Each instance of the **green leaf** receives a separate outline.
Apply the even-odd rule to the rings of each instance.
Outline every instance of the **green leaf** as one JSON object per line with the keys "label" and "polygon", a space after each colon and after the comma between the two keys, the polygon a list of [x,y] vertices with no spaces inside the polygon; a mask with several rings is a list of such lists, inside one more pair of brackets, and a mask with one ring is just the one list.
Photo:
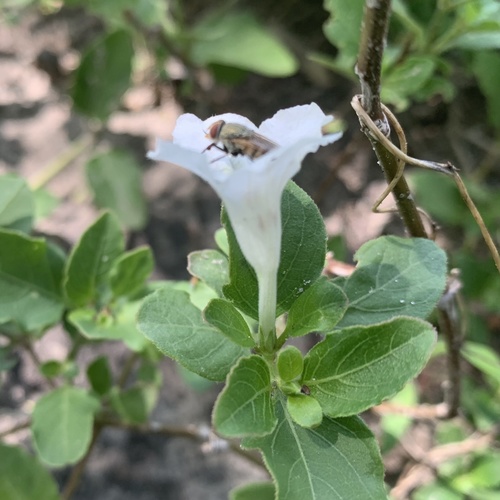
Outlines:
{"label": "green leaf", "polygon": [[413,97],[416,92],[423,88],[432,77],[436,67],[436,61],[428,55],[422,56],[415,55],[409,57],[386,73],[382,74],[382,79],[381,96],[384,102],[388,102],[397,105],[398,109],[405,109],[408,104],[407,98]]}
{"label": "green leaf", "polygon": [[[489,119],[492,125],[500,130],[500,97],[498,91],[500,84],[500,55],[495,51],[481,51],[475,54],[472,67],[480,88],[487,100],[487,108]],[[497,34],[500,43],[500,30]]]}
{"label": "green leaf", "polygon": [[72,310],[68,316],[69,322],[75,326],[86,338],[93,340],[116,340],[122,341],[132,350],[138,352],[142,351],[147,345],[147,341],[137,328],[136,323],[136,316],[143,301],[136,301],[122,304],[117,311],[110,313],[105,310],[98,314],[93,308],[85,308]]}
{"label": "green leaf", "polygon": [[127,252],[118,257],[110,271],[110,284],[114,297],[125,296],[133,296],[142,289],[153,270],[154,266],[154,260],[150,247],[143,246]]}
{"label": "green leaf", "polygon": [[2,229],[0,233],[0,324],[11,323],[22,332],[40,332],[60,320],[64,306],[61,294],[60,284],[56,280],[58,272],[57,263],[51,259],[50,253],[46,242],[40,238],[30,238],[20,233]]}
{"label": "green leaf", "polygon": [[97,394],[102,395],[108,393],[111,388],[113,383],[111,369],[110,369],[107,357],[102,356],[95,359],[87,368],[87,376],[92,388]]}
{"label": "green leaf", "polygon": [[192,45],[191,59],[199,66],[206,66],[210,64],[219,64],[251,71],[270,77],[284,77],[294,74],[298,68],[298,64],[292,53],[273,35],[261,25],[250,12],[227,12],[218,10],[206,18],[195,27],[193,35],[195,39]]}
{"label": "green leaf", "polygon": [[311,393],[320,403],[325,413],[333,417],[344,416],[356,414],[396,394],[404,385],[421,371],[431,354],[437,336],[431,325],[419,319],[400,317],[387,322],[367,327],[357,327],[347,328],[331,335],[311,349],[304,360],[304,369],[302,383],[308,387]]}
{"label": "green leaf", "polygon": [[33,195],[24,179],[13,175],[2,175],[0,178],[0,227],[29,233],[32,228],[34,213],[34,204]]}
{"label": "green leaf", "polygon": [[31,500],[35,499],[46,500],[56,500],[60,499],[57,486],[54,480],[50,474],[38,461],[35,457],[28,455],[25,451],[18,447],[6,446],[0,442],[0,498],[7,500]]}
{"label": "green leaf", "polygon": [[225,255],[229,255],[229,244],[227,234],[225,229],[223,228],[219,228],[215,233],[214,237],[215,241],[221,252]]}
{"label": "green leaf", "polygon": [[[281,202],[282,226],[282,236],[280,264],[278,272],[278,315],[288,311],[297,298],[307,290],[319,277],[323,269],[326,250],[326,235],[324,223],[317,207],[309,196],[293,182],[289,182],[283,194]],[[227,231],[230,247],[230,283],[223,288],[224,296],[232,301],[243,312],[254,319],[258,319],[258,287],[254,271],[244,258],[239,248],[233,231],[230,225],[227,215],[224,210],[222,219]]]}
{"label": "green leaf", "polygon": [[325,279],[320,279],[298,297],[290,309],[285,330],[283,334],[285,338],[290,336],[293,337],[304,335],[313,331],[323,333],[332,331],[334,327],[341,319],[347,308],[347,298],[342,289],[332,282]]}
{"label": "green leaf", "polygon": [[19,362],[16,358],[12,356],[12,349],[10,346],[2,347],[0,345],[0,373],[4,371],[8,371],[15,366]]}
{"label": "green leaf", "polygon": [[247,323],[239,311],[228,301],[221,299],[213,299],[208,305],[203,314],[207,322],[216,328],[234,343],[243,347],[255,347],[255,341]]}
{"label": "green leaf", "polygon": [[300,394],[295,395],[289,395],[287,398],[287,410],[293,420],[302,427],[309,428],[316,427],[321,424],[323,417],[323,412],[321,406],[317,400],[311,396]]}
{"label": "green leaf", "polygon": [[261,448],[265,461],[277,485],[276,500],[339,499],[387,500],[387,496],[383,482],[384,470],[377,444],[371,432],[358,417],[335,419],[325,417],[320,425],[313,429],[304,428],[295,423],[285,409],[282,401],[278,401],[277,410],[278,424],[270,435],[262,437],[244,439],[243,446],[250,448]]}
{"label": "green leaf", "polygon": [[213,416],[213,423],[219,433],[227,437],[261,436],[270,433],[276,425],[276,420],[271,393],[271,379],[268,365],[261,356],[251,356],[239,360],[238,364],[234,366],[229,375],[225,387],[218,397],[214,407]]}
{"label": "green leaf", "polygon": [[191,275],[196,277],[203,281],[214,290],[216,291],[218,296],[222,297],[222,288],[229,280],[229,264],[226,256],[217,250],[194,251],[188,255],[188,270]]}
{"label": "green leaf", "polygon": [[370,241],[359,249],[355,256],[358,261],[358,267],[343,284],[343,289],[349,300],[349,307],[337,326],[342,328],[347,326],[375,324],[399,315],[404,315],[420,318],[426,318],[435,306],[444,289],[446,281],[446,255],[435,243],[427,239],[415,238],[409,239],[387,236]]}
{"label": "green leaf", "polygon": [[262,482],[258,483],[251,483],[234,489],[230,492],[229,496],[229,500],[253,500],[257,499],[262,500],[275,500],[275,485],[271,482]]}
{"label": "green leaf", "polygon": [[78,373],[78,367],[74,361],[68,360],[64,361],[50,360],[43,363],[40,367],[40,371],[45,377],[52,378],[60,376],[64,376],[69,379],[74,378]]}
{"label": "green leaf", "polygon": [[86,165],[86,173],[89,184],[94,194],[94,201],[99,208],[113,210],[124,227],[134,230],[142,229],[146,225],[147,209],[141,187],[142,183],[140,167],[130,153],[118,150],[113,150],[108,152],[94,156]]}
{"label": "green leaf", "polygon": [[91,441],[94,415],[99,408],[99,402],[84,390],[80,388],[65,386],[57,389],[45,395],[36,402],[32,417],[32,429],[35,447],[43,461],[52,466],[61,466],[77,462],[85,454]]}
{"label": "green leaf", "polygon": [[145,298],[138,315],[138,329],[157,346],[162,353],[174,359],[189,370],[211,380],[223,380],[235,362],[248,351],[230,341],[217,330],[204,321],[200,310],[191,303],[187,294],[176,290],[166,288],[159,290]]}
{"label": "green leaf", "polygon": [[52,214],[55,209],[59,206],[61,200],[42,187],[40,187],[33,192],[35,219],[38,221],[46,218]]}
{"label": "green leaf", "polygon": [[494,382],[497,388],[500,387],[500,358],[493,348],[482,344],[471,342],[466,342],[461,351],[462,356],[473,366],[482,372]]}
{"label": "green leaf", "polygon": [[77,110],[86,115],[104,120],[114,111],[118,108],[122,95],[129,88],[133,53],[132,39],[128,31],[120,30],[106,35],[98,40],[84,53],[79,67],[76,72],[72,94],[74,105]]}
{"label": "green leaf", "polygon": [[277,366],[278,372],[280,377],[283,381],[288,382],[295,380],[302,374],[303,366],[303,359],[301,351],[294,346],[287,346],[278,353]]}
{"label": "green leaf", "polygon": [[353,74],[353,68],[355,64],[358,51],[360,36],[360,30],[364,4],[364,0],[353,0],[346,2],[343,0],[325,0],[324,5],[325,10],[329,12],[331,16],[324,26],[323,30],[326,37],[339,51],[336,63],[343,72]]}
{"label": "green leaf", "polygon": [[158,397],[158,387],[147,384],[133,387],[123,391],[116,390],[111,392],[111,403],[113,408],[120,416],[122,420],[128,423],[134,423],[139,424],[147,422],[151,413],[156,405]]}
{"label": "green leaf", "polygon": [[124,251],[124,239],[118,221],[111,213],[105,212],[87,229],[78,242],[73,248],[68,260],[65,272],[65,289],[66,295],[73,307],[85,306],[93,302],[97,302],[106,295],[109,285],[109,273],[119,255]]}

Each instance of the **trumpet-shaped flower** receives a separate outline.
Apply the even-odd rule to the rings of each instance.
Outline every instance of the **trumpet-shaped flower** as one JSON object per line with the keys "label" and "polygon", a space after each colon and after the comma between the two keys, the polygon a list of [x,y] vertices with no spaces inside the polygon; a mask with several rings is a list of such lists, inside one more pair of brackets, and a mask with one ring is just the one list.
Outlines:
{"label": "trumpet-shaped flower", "polygon": [[[281,245],[281,196],[287,182],[299,171],[303,159],[309,152],[314,152],[321,146],[336,141],[341,134],[322,134],[322,127],[332,120],[331,116],[326,116],[315,103],[278,111],[272,118],[263,122],[258,128],[245,117],[229,113],[213,117],[204,121],[191,114],[184,114],[178,118],[173,134],[173,142],[157,140],[156,150],[148,153],[150,159],[169,162],[183,167],[198,175],[210,184],[223,201],[240,247],[246,259],[256,272],[259,286],[259,327],[268,335],[274,328],[276,305],[276,287]],[[242,125],[274,142],[278,145],[256,159],[243,155],[231,156],[214,147],[207,149],[213,142],[206,136],[210,126],[218,120]]]}

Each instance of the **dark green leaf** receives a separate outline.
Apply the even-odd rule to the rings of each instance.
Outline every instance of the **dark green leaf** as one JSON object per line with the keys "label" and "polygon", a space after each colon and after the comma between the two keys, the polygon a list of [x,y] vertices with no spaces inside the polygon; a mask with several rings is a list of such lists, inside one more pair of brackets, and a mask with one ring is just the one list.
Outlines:
{"label": "dark green leaf", "polygon": [[229,496],[229,500],[275,500],[275,487],[273,483],[269,482],[263,482],[259,483],[251,483],[235,489],[231,491]]}
{"label": "dark green leaf", "polygon": [[[326,234],[322,217],[313,201],[305,192],[292,182],[288,182],[281,201],[282,225],[282,246],[278,276],[278,314],[288,311],[297,298],[313,283],[318,279],[323,269],[326,249]],[[244,258],[238,245],[227,216],[224,210],[222,219],[227,231],[230,247],[230,283],[223,288],[224,295],[246,314],[255,319],[258,317],[258,288],[254,271]]]}
{"label": "dark green leaf", "polygon": [[46,242],[39,238],[30,238],[19,233],[3,229],[0,233],[0,324],[12,323],[15,329],[24,332],[39,332],[60,320],[64,306],[61,294],[60,284],[55,280],[56,266],[51,260]]}
{"label": "dark green leaf", "polygon": [[77,244],[73,248],[68,260],[65,275],[65,289],[66,295],[73,307],[85,306],[93,302],[99,302],[108,290],[109,273],[116,259],[120,256],[124,249],[124,239],[118,222],[112,214],[105,212],[84,233]]}
{"label": "dark green leaf", "polygon": [[221,299],[213,299],[204,311],[204,316],[207,322],[216,328],[234,343],[243,347],[255,347],[255,341],[247,323],[239,311],[228,301]]}
{"label": "dark green leaf", "polygon": [[85,308],[72,310],[68,316],[69,322],[75,326],[84,336],[92,340],[119,340],[124,342],[132,351],[140,352],[145,348],[147,341],[137,328],[136,323],[136,316],[142,303],[141,301],[123,303],[118,310],[112,313],[105,310],[98,314],[93,308]]}
{"label": "dark green leaf", "polygon": [[[487,100],[487,107],[486,107],[491,124],[499,130],[500,128],[500,98],[498,90],[500,86],[500,54],[495,51],[480,51],[475,54],[473,64],[473,70],[478,82],[480,88]],[[500,29],[497,33],[498,47],[500,47]]]}
{"label": "dark green leaf", "polygon": [[300,425],[301,427],[310,428],[316,427],[321,424],[323,416],[323,411],[318,401],[314,397],[302,394],[298,394],[296,395],[289,395],[287,398],[287,410],[294,422]]}
{"label": "dark green leaf", "polygon": [[154,268],[154,260],[150,247],[139,247],[125,253],[118,257],[110,271],[110,284],[114,297],[125,296],[131,297],[142,289]]}
{"label": "dark green leaf", "polygon": [[18,447],[6,446],[0,442],[0,497],[4,500],[31,500],[35,499],[46,500],[59,500],[57,485],[48,471],[37,461],[35,457],[28,455],[25,451]]}
{"label": "dark green leaf", "polygon": [[141,385],[122,391],[115,390],[111,394],[111,403],[113,408],[120,416],[122,420],[126,422],[139,424],[147,422],[151,413],[155,406],[158,398],[158,387],[150,385]]}
{"label": "dark green leaf", "polygon": [[301,351],[294,346],[287,346],[278,353],[277,366],[278,372],[280,377],[283,381],[288,382],[295,380],[302,374],[303,366],[303,359]]}
{"label": "dark green leaf", "polygon": [[104,120],[114,111],[118,108],[123,93],[129,88],[133,53],[132,39],[129,33],[123,29],[106,35],[98,40],[84,53],[79,67],[76,72],[72,94],[75,108],[86,115]]}
{"label": "dark green leaf", "polygon": [[343,289],[349,300],[348,309],[337,326],[342,328],[347,326],[376,324],[399,315],[404,315],[421,318],[426,318],[435,306],[444,289],[446,281],[446,255],[433,241],[419,238],[405,239],[388,235],[369,242],[362,246],[355,256],[358,261],[357,270],[343,283]]}
{"label": "dark green leaf", "polygon": [[13,175],[4,175],[0,177],[0,227],[29,233],[32,228],[34,213],[34,204],[33,195],[24,179]]}
{"label": "dark green leaf", "polygon": [[190,274],[200,279],[217,292],[218,296],[222,297],[222,288],[229,280],[229,264],[226,256],[217,250],[204,250],[190,253],[188,256],[188,270]]}
{"label": "dark green leaf", "polygon": [[282,401],[278,401],[277,410],[278,424],[270,435],[258,438],[245,438],[242,444],[246,447],[261,449],[267,465],[277,484],[276,500],[339,499],[387,500],[383,479],[384,472],[379,450],[375,438],[359,417],[336,419],[325,417],[320,425],[313,429],[304,428],[295,423],[287,412]]}
{"label": "dark green leaf", "polygon": [[268,76],[277,77],[289,76],[297,71],[298,65],[294,55],[275,36],[264,28],[250,12],[238,12],[216,11],[197,25],[194,32],[195,40],[192,46],[191,58],[197,65],[204,66],[213,63],[244,69]]}
{"label": "dark green leaf", "polygon": [[165,288],[157,291],[145,298],[138,315],[138,329],[157,346],[160,351],[174,359],[186,368],[210,380],[223,380],[235,362],[248,351],[230,341],[217,330],[204,321],[200,310],[191,303],[187,294],[176,290]]}
{"label": "dark green leaf", "polygon": [[347,328],[331,335],[311,349],[304,360],[304,370],[302,381],[309,388],[310,392],[320,403],[325,413],[333,417],[354,415],[396,394],[405,384],[419,373],[425,365],[432,351],[436,338],[435,332],[431,325],[419,319],[399,317],[384,323],[367,327],[357,327]]}
{"label": "dark green leaf", "polygon": [[93,361],[87,368],[87,376],[92,388],[97,394],[102,395],[106,394],[111,388],[113,383],[111,370],[109,366],[107,357],[101,356]]}
{"label": "dark green leaf", "polygon": [[7,346],[8,347],[0,347],[0,372],[4,371],[8,371],[15,366],[18,362],[16,358],[12,357],[12,352],[11,348]]}
{"label": "dark green leaf", "polygon": [[333,283],[325,279],[320,279],[298,297],[290,309],[285,330],[283,334],[286,337],[294,337],[304,335],[313,331],[324,333],[332,331],[335,326],[341,319],[347,307],[347,298],[342,289]]}
{"label": "dark green leaf", "polygon": [[99,208],[108,209],[114,211],[123,226],[133,230],[142,229],[146,223],[147,213],[146,205],[141,186],[142,182],[140,167],[130,153],[124,151],[114,150],[93,157],[86,165],[87,178],[94,195],[94,201]]}
{"label": "dark green leaf", "polygon": [[239,360],[238,364],[234,366],[229,375],[225,387],[219,396],[214,407],[213,422],[218,432],[227,437],[261,436],[270,433],[276,425],[276,421],[271,393],[271,379],[268,365],[261,356],[251,356]]}
{"label": "dark green leaf", "polygon": [[57,389],[45,395],[37,401],[32,417],[32,429],[35,446],[41,458],[48,464],[52,466],[61,466],[77,462],[85,454],[91,441],[94,415],[99,408],[99,402],[84,390],[80,388],[65,386]]}

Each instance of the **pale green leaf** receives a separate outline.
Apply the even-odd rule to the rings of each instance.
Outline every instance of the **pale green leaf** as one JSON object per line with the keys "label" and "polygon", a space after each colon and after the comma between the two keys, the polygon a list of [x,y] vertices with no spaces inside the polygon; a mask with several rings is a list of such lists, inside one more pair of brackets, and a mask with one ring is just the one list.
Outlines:
{"label": "pale green leaf", "polygon": [[34,204],[33,195],[24,179],[13,175],[2,175],[0,178],[0,227],[21,231],[27,233],[31,232],[34,214]]}
{"label": "pale green leaf", "polygon": [[6,446],[0,442],[0,498],[4,500],[59,500],[57,485],[50,474],[38,461],[35,457],[28,455],[25,451],[18,447]]}
{"label": "pale green leaf", "polygon": [[217,250],[203,250],[190,253],[188,256],[188,270],[191,275],[196,277],[203,281],[214,290],[216,291],[218,296],[222,297],[222,288],[229,280],[229,264],[226,256]]}
{"label": "pale green leaf", "polygon": [[57,389],[44,395],[36,403],[32,417],[32,429],[35,447],[43,461],[52,466],[61,466],[77,462],[85,454],[91,441],[93,427],[94,415],[99,408],[99,402],[84,389],[67,386]]}
{"label": "pale green leaf", "polygon": [[143,288],[154,267],[154,259],[150,248],[143,246],[125,253],[118,257],[110,271],[110,285],[114,296],[133,296]]}

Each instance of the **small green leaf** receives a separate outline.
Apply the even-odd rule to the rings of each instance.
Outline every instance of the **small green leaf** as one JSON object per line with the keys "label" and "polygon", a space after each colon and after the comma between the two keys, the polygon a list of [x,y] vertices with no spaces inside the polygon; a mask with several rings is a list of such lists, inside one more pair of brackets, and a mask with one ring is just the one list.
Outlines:
{"label": "small green leaf", "polygon": [[214,407],[213,422],[218,432],[227,437],[259,436],[270,433],[276,425],[276,421],[271,393],[271,382],[269,368],[264,359],[259,356],[251,356],[239,360],[238,364],[234,366],[229,375],[225,387],[219,396]]}
{"label": "small green leaf", "polygon": [[299,65],[292,53],[270,32],[263,27],[250,12],[230,12],[224,11],[223,16],[219,10],[207,17],[195,27],[191,57],[194,62],[202,67],[211,64],[218,64],[242,69],[273,77],[283,77],[291,75],[297,71]]}
{"label": "small green leaf", "polygon": [[55,390],[45,395],[36,402],[32,417],[32,429],[35,447],[43,461],[52,466],[61,466],[77,462],[85,454],[91,441],[94,415],[99,408],[99,402],[84,390],[79,388],[67,386]]}
{"label": "small green leaf", "polygon": [[218,296],[222,297],[222,288],[229,280],[229,264],[226,256],[217,250],[204,250],[190,253],[188,256],[188,270],[191,275],[196,277],[203,281],[214,290],[216,291]]}
{"label": "small green leaf", "polygon": [[[490,122],[498,131],[500,128],[500,98],[498,94],[498,89],[500,85],[500,56],[497,51],[487,51],[481,50],[474,55],[472,67],[480,88],[487,100],[487,109]],[[500,47],[500,29],[497,33],[498,46]]]}
{"label": "small green leaf", "polygon": [[278,372],[280,377],[283,381],[288,382],[295,380],[302,374],[303,366],[303,359],[301,351],[294,346],[287,346],[278,353],[277,366]]}
{"label": "small green leaf", "polygon": [[234,343],[243,347],[255,347],[255,341],[247,323],[239,311],[228,301],[221,299],[213,299],[208,305],[203,314],[207,322],[216,328]]}
{"label": "small green leaf", "polygon": [[139,424],[146,423],[157,402],[159,389],[152,385],[139,385],[123,391],[116,390],[111,392],[111,403],[113,408],[120,416],[122,420],[128,423],[134,423]]}
{"label": "small green leaf", "polygon": [[72,94],[74,105],[77,110],[91,117],[95,117],[104,120],[114,111],[118,108],[123,93],[129,88],[133,53],[132,40],[129,31],[119,30],[101,37],[84,53],[79,67],[76,72]]}
{"label": "small green leaf", "polygon": [[446,266],[446,255],[435,243],[427,239],[417,238],[410,239],[387,236],[370,241],[361,247],[355,255],[358,265],[355,271],[343,283],[343,290],[349,300],[348,309],[337,326],[343,328],[348,326],[376,324],[399,315],[404,315],[420,318],[426,318],[435,306],[445,287],[447,271]]}
{"label": "small green leaf", "polygon": [[272,433],[264,437],[243,439],[243,446],[250,448],[259,448],[263,454],[267,465],[277,485],[276,500],[339,499],[387,500],[384,484],[384,469],[376,441],[372,434],[359,417],[353,417],[338,419],[324,418],[321,424],[313,429],[304,428],[295,423],[287,412],[282,401],[277,401],[277,412],[278,424]]}
{"label": "small green leaf", "polygon": [[472,342],[466,342],[461,351],[462,356],[472,365],[483,373],[495,383],[496,387],[500,387],[500,358],[493,348],[489,346]]}
{"label": "small green leaf", "polygon": [[137,328],[136,323],[136,316],[142,303],[141,301],[122,303],[118,310],[111,313],[105,310],[98,314],[93,308],[87,308],[75,309],[69,313],[68,318],[69,322],[75,326],[86,338],[93,340],[118,340],[122,341],[132,350],[138,352],[142,351],[147,345],[147,341]]}
{"label": "small green leaf", "polygon": [[159,290],[145,298],[138,315],[138,329],[157,346],[160,351],[177,361],[186,368],[210,380],[223,380],[235,362],[248,351],[230,341],[217,330],[204,321],[200,310],[191,303],[187,294],[181,291],[165,288]]}
{"label": "small green leaf", "polygon": [[321,424],[323,416],[323,411],[318,401],[314,397],[301,394],[289,395],[287,398],[287,410],[294,422],[300,425],[301,427],[310,428],[316,427]]}
{"label": "small green leaf", "polygon": [[339,51],[336,63],[340,71],[352,74],[358,51],[360,36],[359,28],[361,25],[364,4],[364,0],[353,0],[346,2],[343,0],[326,0],[323,7],[332,15],[324,25],[323,30],[326,37]]}
{"label": "small green leaf", "polygon": [[58,490],[57,485],[50,474],[38,461],[35,457],[28,455],[25,451],[18,447],[6,446],[0,442],[0,498],[7,500],[29,500],[33,499],[48,500],[59,500]]}
{"label": "small green leaf", "polygon": [[[309,196],[293,182],[289,182],[286,187],[281,200],[282,228],[282,238],[280,264],[278,272],[278,315],[289,310],[292,305],[319,277],[323,269],[326,250],[326,235],[324,223],[317,207]],[[258,319],[258,290],[256,278],[254,271],[244,258],[238,245],[227,216],[224,210],[222,219],[227,231],[230,247],[230,283],[223,288],[224,296],[232,301],[243,312],[254,319]]]}
{"label": "small green leaf", "polygon": [[12,323],[16,331],[37,333],[43,331],[49,326],[59,321],[63,312],[64,306],[57,277],[60,273],[60,263],[51,257],[50,251],[45,241],[40,238],[30,238],[20,233],[7,230],[0,230],[0,324]]}
{"label": "small green leaf", "polygon": [[367,327],[357,327],[347,328],[331,335],[311,349],[304,360],[304,369],[302,383],[308,386],[310,392],[320,403],[326,415],[336,417],[356,414],[396,394],[404,385],[421,371],[431,354],[436,338],[435,332],[430,324],[415,318],[400,317],[387,322]]}
{"label": "small green leaf", "polygon": [[324,333],[332,331],[336,324],[339,322],[347,308],[347,298],[342,289],[335,284],[325,279],[320,279],[304,292],[299,297],[293,304],[289,312],[286,328],[283,334],[285,338],[290,336],[293,337],[304,335],[313,331]]}
{"label": "small green leaf", "polygon": [[12,356],[12,349],[10,346],[2,347],[0,345],[0,372],[8,371],[15,366],[19,362],[16,358]]}
{"label": "small green leaf", "polygon": [[94,193],[94,201],[99,208],[113,210],[124,227],[134,230],[142,229],[146,223],[147,215],[146,203],[141,188],[142,183],[140,167],[130,153],[118,150],[113,150],[93,157],[85,166],[88,182]]}
{"label": "small green leaf", "polygon": [[73,307],[85,306],[93,302],[97,302],[106,295],[109,284],[109,273],[115,261],[124,249],[124,238],[118,222],[111,213],[105,212],[88,228],[74,247],[68,259],[65,274],[65,289],[66,295]]}
{"label": "small green leaf", "polygon": [[87,368],[87,376],[92,388],[97,394],[102,395],[106,394],[111,388],[113,383],[111,369],[110,369],[107,357],[101,356],[94,360]]}
{"label": "small green leaf", "polygon": [[143,288],[154,267],[154,260],[150,247],[143,246],[127,252],[118,257],[110,271],[110,284],[114,297],[125,296],[133,296]]}
{"label": "small green leaf", "polygon": [[29,233],[32,228],[34,213],[34,204],[33,195],[24,179],[13,175],[2,175],[0,178],[0,227]]}
{"label": "small green leaf", "polygon": [[227,234],[224,228],[219,228],[215,233],[215,241],[221,252],[223,252],[225,256],[229,255],[229,244]]}
{"label": "small green leaf", "polygon": [[229,500],[275,500],[275,485],[271,482],[261,482],[259,483],[251,483],[234,489],[230,492],[229,496]]}
{"label": "small green leaf", "polygon": [[47,190],[42,187],[33,191],[34,203],[35,218],[37,221],[46,218],[54,212],[55,208],[59,206],[61,200],[52,194]]}

